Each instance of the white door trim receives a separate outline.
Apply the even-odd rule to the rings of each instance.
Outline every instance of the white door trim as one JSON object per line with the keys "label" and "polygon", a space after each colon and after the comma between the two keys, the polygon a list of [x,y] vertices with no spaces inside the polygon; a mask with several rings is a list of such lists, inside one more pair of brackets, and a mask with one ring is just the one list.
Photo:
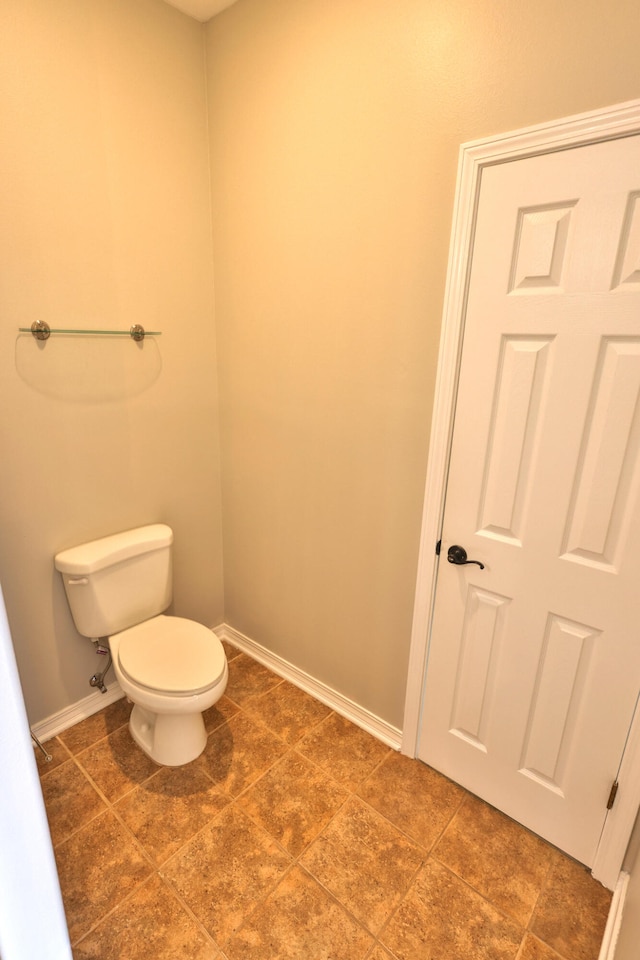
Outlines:
{"label": "white door trim", "polygon": [[[460,151],[438,365],[421,534],[403,728],[402,753],[416,757],[430,631],[438,568],[435,546],[441,535],[449,460],[472,248],[482,170],[486,166],[640,133],[640,99],[490,138],[463,144]],[[640,775],[633,776],[633,759],[640,757],[640,716],[635,715],[620,772],[621,787],[614,809],[607,819],[593,868],[593,875],[611,889],[615,887],[630,834],[640,803]]]}

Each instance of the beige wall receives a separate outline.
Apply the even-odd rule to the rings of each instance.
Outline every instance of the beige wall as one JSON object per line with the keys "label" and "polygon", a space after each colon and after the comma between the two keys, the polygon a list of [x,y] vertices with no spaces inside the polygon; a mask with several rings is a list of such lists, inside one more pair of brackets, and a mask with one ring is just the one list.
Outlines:
{"label": "beige wall", "polygon": [[630,875],[629,882],[622,910],[622,917],[615,952],[615,960],[638,960],[638,945],[640,941],[640,813],[636,820],[623,864],[623,871]]}
{"label": "beige wall", "polygon": [[[240,0],[205,28],[157,0],[6,0],[0,7],[2,92],[0,330],[0,572],[32,723],[83,697],[96,660],[74,632],[51,557],[60,547],[140,523],[165,519],[176,530],[175,610],[213,624],[223,617],[215,353],[206,116],[208,94],[224,481],[225,619],[232,625],[397,726],[401,726],[426,455],[458,146],[459,142],[640,96],[636,44],[640,10],[635,0],[622,0],[606,11],[599,2],[490,0]],[[52,338],[44,349],[16,332],[36,317],[55,324],[126,328],[135,319],[164,334],[140,349],[131,343]],[[206,38],[208,93],[204,84],[203,34]]]}
{"label": "beige wall", "polygon": [[[166,521],[175,528],[175,611],[212,625],[223,619],[217,401],[203,39],[201,25],[156,0],[3,0],[0,9],[1,60],[0,239],[0,574],[31,724],[92,693],[87,680],[98,664],[90,643],[75,633],[52,558],[57,549],[150,521]],[[55,326],[127,329],[135,320],[163,335],[139,348],[131,340],[111,341],[53,337],[43,348],[16,331],[38,318]]]}
{"label": "beige wall", "polygon": [[636,862],[635,867],[629,870],[630,878],[622,913],[622,918],[615,951],[615,960],[638,960],[638,945],[640,941],[640,863]]}
{"label": "beige wall", "polygon": [[640,12],[637,0],[594,0],[346,0],[241,0],[207,25],[217,319],[221,382],[226,621],[394,724],[401,726],[429,427],[458,149],[462,142],[640,96],[640,70],[637,46]]}

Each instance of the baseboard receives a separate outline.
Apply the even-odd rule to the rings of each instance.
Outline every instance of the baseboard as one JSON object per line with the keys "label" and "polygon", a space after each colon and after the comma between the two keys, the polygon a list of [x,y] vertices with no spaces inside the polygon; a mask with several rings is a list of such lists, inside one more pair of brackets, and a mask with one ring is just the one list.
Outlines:
{"label": "baseboard", "polygon": [[396,750],[400,749],[402,732],[332,688],[321,682],[228,625],[224,623],[214,628],[217,635],[282,677],[311,695],[341,715],[389,746]]}
{"label": "baseboard", "polygon": [[[265,648],[225,623],[214,628],[216,634],[296,686],[302,689],[379,740],[396,750],[400,749],[402,732],[332,688],[321,682]],[[115,679],[107,687],[107,693],[94,692],[77,702],[36,724],[32,728],[34,733],[43,743],[125,695]]]}
{"label": "baseboard", "polygon": [[123,697],[124,693],[116,680],[115,680],[107,685],[107,692],[103,694],[96,690],[84,698],[32,726],[33,732],[43,743],[77,723],[96,713],[108,705]]}
{"label": "baseboard", "polygon": [[609,913],[598,960],[614,960],[615,952],[622,919],[622,915],[630,877],[628,873],[621,872],[613,894]]}

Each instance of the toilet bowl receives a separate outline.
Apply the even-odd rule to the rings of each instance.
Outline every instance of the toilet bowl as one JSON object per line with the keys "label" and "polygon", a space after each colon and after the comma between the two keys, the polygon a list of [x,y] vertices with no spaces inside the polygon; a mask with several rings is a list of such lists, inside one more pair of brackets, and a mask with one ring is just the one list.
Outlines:
{"label": "toilet bowl", "polygon": [[55,556],[55,567],[62,574],[65,591],[76,628],[81,635],[103,642],[108,639],[115,673],[122,689],[134,705],[129,726],[134,740],[151,759],[162,765],[178,766],[194,760],[206,746],[206,732],[202,714],[222,696],[228,680],[227,660],[221,642],[214,632],[197,622],[164,614],[171,601],[171,560],[172,530],[164,524],[154,524],[106,537],[62,551]]}
{"label": "toilet bowl", "polygon": [[182,618],[160,615],[109,638],[114,670],[121,687],[134,705],[130,719],[130,731],[135,741],[148,756],[161,765],[174,766],[185,764],[196,758],[204,749],[207,737],[202,713],[217,702],[227,685],[228,667],[222,644],[214,633],[197,622]]}

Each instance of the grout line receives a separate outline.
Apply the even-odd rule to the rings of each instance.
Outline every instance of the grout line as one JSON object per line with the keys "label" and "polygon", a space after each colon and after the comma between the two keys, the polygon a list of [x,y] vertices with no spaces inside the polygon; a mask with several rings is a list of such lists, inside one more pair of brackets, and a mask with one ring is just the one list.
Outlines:
{"label": "grout line", "polygon": [[[96,792],[101,798],[108,808],[100,813],[110,812],[114,818],[133,842],[135,846],[150,865],[152,869],[152,873],[158,871],[158,866],[142,844],[124,820],[119,812],[115,809],[115,805],[145,783],[152,779],[160,770],[157,771],[140,784],[136,784],[124,794],[113,801],[109,800],[88,772],[78,763],[78,765]],[[89,824],[83,824],[76,833],[77,833]],[[93,818],[91,822],[98,818]],[[123,899],[129,899],[128,896]]]}
{"label": "grout line", "polygon": [[[53,751],[59,748],[66,754],[66,759],[59,763],[53,764],[51,762],[41,761],[41,764],[37,764],[38,772],[41,779],[45,777],[64,763],[68,759],[74,756],[68,748],[62,741],[58,735],[43,743],[47,748],[48,753],[53,757]],[[43,756],[34,744],[34,752]]]}
{"label": "grout line", "polygon": [[[260,714],[254,714],[246,710],[244,705],[238,705],[239,709],[245,712],[247,717],[264,727],[288,745],[292,745],[280,734],[275,731]],[[298,743],[307,736],[317,727],[329,718],[328,717],[335,713],[331,708],[326,708],[329,712],[327,715],[311,722],[301,735],[295,742]],[[279,689],[281,684],[278,685],[265,693],[247,698],[246,703],[256,702],[262,699],[266,699]],[[283,679],[283,683],[288,682]],[[312,697],[308,693],[307,696]]]}
{"label": "grout line", "polygon": [[189,844],[193,842],[198,838],[216,822],[223,814],[229,810],[232,805],[231,800],[208,821],[191,836],[176,850],[167,857],[156,869],[161,877],[171,883],[168,877],[165,876],[163,872],[175,859],[183,853],[185,847]]}
{"label": "grout line", "polygon": [[364,960],[371,960],[376,950],[379,949],[383,951],[385,955],[394,960],[398,960],[397,955],[392,952],[382,941],[376,938],[370,949],[365,956]]}
{"label": "grout line", "polygon": [[519,929],[522,933],[521,942],[527,934],[527,927],[520,923],[512,916],[506,913],[504,909],[488,898],[487,895],[478,890],[471,882],[460,876],[449,866],[437,858],[432,852],[429,857],[448,873],[459,881],[502,916],[508,922]]}
{"label": "grout line", "polygon": [[[152,779],[160,772],[160,768],[140,782],[133,782],[130,788],[113,800],[109,799],[106,794],[84,766],[78,756],[74,758],[76,764],[101,798],[109,808],[113,809],[116,804],[137,789]],[[116,814],[118,820],[122,822],[120,817]]]}
{"label": "grout line", "polygon": [[[256,821],[250,812],[241,807],[241,811],[255,824],[263,831],[267,833],[272,840],[291,858],[294,864],[298,863],[307,851],[322,835],[344,807],[349,801],[353,795],[349,793],[341,802],[336,810],[330,817],[317,834],[304,847],[299,854],[295,855],[284,847],[277,838],[268,831],[263,824]],[[253,784],[235,799],[239,800],[255,785]],[[292,749],[289,753],[293,753],[296,751]],[[285,757],[289,755],[285,753]]]}
{"label": "grout line", "polygon": [[90,928],[78,938],[72,942],[72,948],[78,945],[89,936],[102,924],[112,917],[120,907],[134,897],[144,885],[151,881],[155,873],[152,873],[143,879],[116,904],[106,910]]}
{"label": "grout line", "polygon": [[[395,914],[411,889],[417,877],[424,867],[427,858],[424,858],[415,869],[402,894],[399,898],[397,902],[376,933],[366,927],[365,923],[356,916],[347,905],[340,900],[322,880],[313,874],[309,868],[304,864],[298,861],[299,867],[310,877],[328,893],[331,897],[360,926],[377,942],[383,929],[385,929],[392,916]],[[319,839],[329,826],[329,824],[327,824],[309,847]],[[345,807],[351,797],[342,804],[341,810]]]}
{"label": "grout line", "polygon": [[[243,792],[236,799],[247,793],[256,783],[290,754],[295,753],[318,770],[321,774],[345,792],[345,797],[321,829],[305,846],[298,855],[294,855],[280,844],[278,840],[260,823],[255,820],[248,811],[240,808],[250,820],[271,838],[292,860],[291,866],[278,882],[283,882],[286,876],[297,866],[315,883],[350,917],[353,922],[374,940],[367,956],[374,950],[379,941],[380,932],[385,928],[390,918],[386,919],[376,934],[371,930],[323,882],[310,871],[302,861],[307,852],[327,831],[331,825],[340,815],[348,804],[353,801],[362,804],[415,847],[422,857],[420,864],[415,870],[404,891],[392,911],[390,916],[394,914],[409,892],[417,876],[423,868],[429,855],[427,850],[401,830],[360,796],[356,792],[388,758],[387,754],[353,790],[336,779],[314,760],[297,750],[298,743],[291,746],[290,750]],[[260,905],[257,904],[243,922],[239,930]],[[390,747],[389,753],[394,753]]]}
{"label": "grout line", "polygon": [[440,832],[434,841],[429,852],[432,856],[436,848],[441,841],[455,819],[469,799],[470,794],[463,787],[464,793],[458,805],[447,823]]}
{"label": "grout line", "polygon": [[377,935],[367,928],[365,924],[318,878],[307,868],[302,864],[298,862],[297,866],[306,876],[320,887],[332,901],[346,913],[353,922],[369,936],[373,939],[372,950],[377,940]]}
{"label": "grout line", "polygon": [[[89,786],[97,793],[101,801],[107,806],[100,809],[92,816],[88,820],[84,821],[78,826],[73,829],[69,834],[60,840],[54,843],[52,837],[52,844],[55,850],[70,840],[86,827],[90,824],[95,822],[98,818],[107,812],[108,802],[104,796],[97,788],[94,782],[89,776],[81,765],[77,761],[76,757],[72,755],[69,759],[88,782]],[[55,769],[60,769],[69,761],[64,761]],[[51,834],[51,825],[49,828]]]}
{"label": "grout line", "polygon": [[[303,743],[336,713],[330,706],[328,715],[313,722],[294,743],[290,743],[274,730],[260,715],[249,714],[244,705],[225,695],[236,711],[207,733],[207,740],[229,726],[235,717],[242,717],[270,733],[286,749],[236,795],[222,789],[204,764],[198,768],[226,803],[222,808],[160,864],[156,863],[116,809],[116,805],[137,790],[142,789],[165,769],[160,767],[112,801],[104,793],[85,768],[80,757],[128,724],[122,724],[75,753],[57,736],[58,743],[87,780],[104,805],[100,811],[57,844],[62,845],[109,810],[151,867],[151,872],[112,908],[108,910],[75,942],[80,943],[133,897],[155,875],[177,900],[207,939],[224,958],[227,953],[208,931],[163,872],[187,847],[206,831],[226,812],[233,808],[269,838],[289,861],[281,876],[272,881],[244,918],[232,937],[236,936],[296,867],[321,888],[373,941],[365,956],[371,957],[377,945],[392,955],[380,938],[407,899],[420,873],[431,859],[480,897],[509,922],[523,931],[517,957],[521,956],[527,934],[533,936],[532,927],[541,899],[556,865],[555,858],[551,856],[548,868],[537,895],[527,923],[524,927],[435,855],[436,848],[471,794],[463,788],[463,795],[445,825],[429,847],[424,846],[359,794],[395,751],[391,748],[354,787],[347,785],[336,778],[318,762],[303,752]],[[422,861],[413,873],[398,901],[375,934],[317,878],[300,862],[311,847],[322,838],[351,801],[362,804],[409,842],[421,855]],[[318,771],[322,776],[345,792],[344,798],[320,830],[295,856],[241,805],[241,799],[290,757],[294,755],[300,757]],[[281,678],[274,688],[245,699],[244,704],[268,698],[287,678]],[[45,771],[41,776],[46,777],[68,761],[64,760],[50,771]]]}
{"label": "grout line", "polygon": [[158,872],[158,877],[160,881],[181,906],[182,908],[192,920],[203,934],[208,942],[212,944],[218,952],[222,952],[222,948],[195,914],[192,909],[173,885],[169,879]]}
{"label": "grout line", "polygon": [[119,730],[128,725],[128,719],[114,728],[103,733],[90,742],[85,744],[75,751],[64,742],[64,736],[84,723],[93,720],[95,721],[101,714],[105,714],[115,705],[127,698],[123,695],[117,699],[106,705],[100,710],[79,721],[75,724],[59,732],[56,736],[71,755],[76,756],[88,749],[95,746]]}
{"label": "grout line", "polygon": [[234,931],[227,941],[227,945],[238,935],[258,909],[263,906],[272,895],[278,887],[286,878],[290,874],[297,864],[292,860],[283,872],[281,876],[270,885],[262,897],[258,900],[244,917],[239,925]]}
{"label": "grout line", "polygon": [[353,794],[356,798],[397,832],[414,847],[424,855],[424,864],[431,855],[434,843],[430,848],[418,841],[401,827],[379,810],[369,801],[357,794]]}
{"label": "grout line", "polygon": [[[353,788],[348,787],[335,778],[316,762],[297,749],[300,744],[312,731],[330,718],[334,711],[330,710],[327,716],[316,722],[293,743],[288,743],[281,737],[264,721],[260,725],[277,738],[287,747],[286,752],[275,760],[238,794],[233,796],[220,792],[229,797],[229,802],[222,810],[227,810],[235,804],[238,811],[275,844],[290,861],[289,865],[285,871],[273,884],[244,918],[234,936],[239,932],[261,906],[275,891],[293,869],[297,866],[309,877],[322,888],[325,892],[368,936],[373,938],[372,950],[377,942],[377,936],[370,930],[320,881],[300,862],[307,851],[324,833],[350,800],[354,799],[370,807],[355,792],[388,758],[388,754]],[[296,855],[284,847],[279,840],[246,810],[239,801],[292,754],[296,754],[319,771],[325,777],[345,792],[345,796],[334,813],[324,825],[317,835]],[[250,722],[258,719],[246,711],[243,704],[239,704],[230,697],[229,698]],[[253,700],[269,696],[279,684],[274,689],[248,699]],[[184,845],[162,864],[162,868],[184,849]],[[414,874],[399,902],[403,900],[415,878]],[[200,833],[207,829],[223,811],[222,811],[197,833]],[[209,737],[219,730],[225,724],[221,724],[209,733]],[[217,786],[206,770],[207,777]],[[397,828],[383,817],[382,818],[392,827]],[[197,834],[184,843],[192,842]],[[409,838],[413,845],[420,849],[416,843]],[[422,862],[416,873],[423,867]],[[229,723],[232,717],[223,723]],[[377,815],[382,816],[371,807]],[[394,752],[389,747],[389,753]]]}
{"label": "grout line", "polygon": [[551,854],[549,865],[537,896],[527,924],[527,930],[533,934],[533,926],[538,910],[541,898],[546,890],[552,874],[556,868],[555,857]]}
{"label": "grout line", "polygon": [[399,911],[411,892],[419,875],[424,869],[429,859],[428,855],[422,864],[416,869],[412,878],[407,888],[404,893],[385,921],[378,932],[376,941],[380,943],[383,949],[387,951],[390,955],[395,956],[390,948],[384,944],[381,938],[383,934],[387,929]]}
{"label": "grout line", "polygon": [[[357,785],[351,787],[336,778],[313,758],[308,756],[299,749],[303,741],[315,728],[328,721],[335,712],[331,710],[329,714],[316,723],[293,744],[288,745],[289,749],[237,795],[233,799],[234,803],[257,785],[292,753],[295,753],[306,762],[311,764],[321,774],[342,790],[346,791],[346,796],[335,811],[316,836],[311,839],[295,859],[296,863],[322,835],[342,811],[351,798],[355,798],[401,835],[419,851],[423,852],[425,863],[432,848],[439,841],[440,835],[429,849],[420,843],[361,796],[358,792],[383,764],[388,761],[389,755],[395,753],[391,747],[387,753]],[[466,799],[466,791],[458,806],[451,815],[451,819],[443,829],[443,833]],[[256,821],[247,811],[241,808],[257,826],[264,830],[264,826]],[[272,734],[277,735],[268,725],[263,724]],[[282,848],[288,855],[293,856],[286,848]],[[278,843],[273,835],[266,831],[273,840]],[[250,720],[255,718],[245,714]],[[243,707],[239,707],[240,711],[244,712]],[[260,696],[268,696],[269,692]]]}
{"label": "grout line", "polygon": [[[101,810],[98,815],[74,831],[74,835],[90,823],[94,822],[99,816],[110,812],[129,837],[144,859],[151,866],[151,872],[143,879],[113,907],[100,916],[87,932],[72,945],[77,945],[125,904],[155,875],[179,901],[184,908],[188,906],[170,882],[161,871],[171,859],[182,851],[185,845],[208,827],[230,805],[228,804],[216,814],[195,834],[186,840],[177,851],[159,865],[151,856],[145,847],[115,808],[117,803],[159,775],[164,768],[160,767],[144,780],[133,785],[131,789],[113,801],[109,800],[90,775],[78,761],[76,756],[71,757],[88,780],[91,786],[106,805],[106,809]],[[187,908],[187,912],[196,923],[199,929],[206,934],[207,941],[212,943],[216,950],[221,953],[221,948],[191,910]]]}

